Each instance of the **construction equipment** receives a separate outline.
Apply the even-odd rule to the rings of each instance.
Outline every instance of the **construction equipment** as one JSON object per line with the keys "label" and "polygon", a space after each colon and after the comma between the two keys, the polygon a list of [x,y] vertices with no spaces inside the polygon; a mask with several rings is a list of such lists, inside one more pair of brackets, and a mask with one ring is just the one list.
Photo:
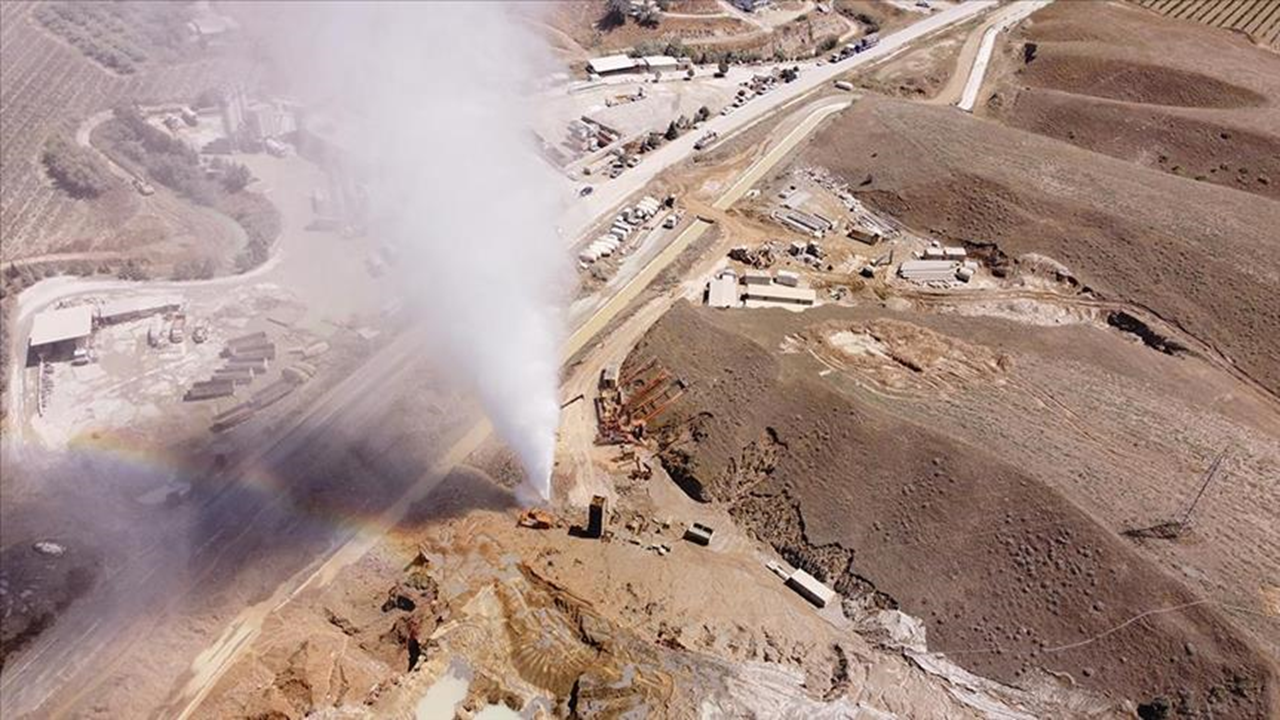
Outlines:
{"label": "construction equipment", "polygon": [[651,360],[621,379],[615,386],[601,389],[600,394],[595,400],[598,428],[596,444],[613,445],[633,442],[643,437],[648,423],[662,413],[685,392],[684,382],[672,378],[669,371],[657,365],[655,360]]}
{"label": "construction equipment", "polygon": [[531,508],[522,513],[518,521],[518,526],[531,529],[549,529],[553,527],[557,524],[556,516],[545,510],[537,508]]}

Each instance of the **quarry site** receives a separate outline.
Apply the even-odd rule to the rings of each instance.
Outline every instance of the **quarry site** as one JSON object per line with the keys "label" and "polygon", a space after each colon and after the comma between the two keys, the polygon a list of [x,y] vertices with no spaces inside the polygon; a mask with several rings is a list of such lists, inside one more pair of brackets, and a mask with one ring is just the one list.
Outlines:
{"label": "quarry site", "polygon": [[0,718],[476,718],[1022,718],[1280,718],[1280,3],[1272,0],[567,0],[388,3],[6,0],[0,21]]}

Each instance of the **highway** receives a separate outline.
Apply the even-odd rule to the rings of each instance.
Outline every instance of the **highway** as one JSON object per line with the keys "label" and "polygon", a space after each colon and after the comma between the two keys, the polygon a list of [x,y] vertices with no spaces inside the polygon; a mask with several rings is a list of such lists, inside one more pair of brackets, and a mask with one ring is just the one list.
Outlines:
{"label": "highway", "polygon": [[561,224],[562,237],[576,239],[582,236],[603,216],[613,211],[648,184],[663,171],[692,156],[697,139],[708,132],[717,132],[721,141],[746,129],[792,102],[827,86],[837,78],[855,68],[889,58],[921,38],[972,18],[997,6],[997,0],[968,0],[919,21],[897,32],[883,36],[875,47],[838,63],[806,68],[795,81],[780,86],[768,94],[753,99],[730,114],[713,116],[696,131],[688,133],[646,155],[639,165],[628,170],[619,177],[597,187],[591,196],[573,201]]}

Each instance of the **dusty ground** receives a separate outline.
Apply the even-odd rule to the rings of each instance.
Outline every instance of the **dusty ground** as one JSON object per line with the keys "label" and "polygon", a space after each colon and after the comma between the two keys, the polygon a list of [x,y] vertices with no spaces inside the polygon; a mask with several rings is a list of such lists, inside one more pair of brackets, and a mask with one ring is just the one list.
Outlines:
{"label": "dusty ground", "polygon": [[[1159,16],[1126,3],[1065,3],[1042,10],[1021,26],[999,48],[989,89],[994,94],[984,112],[1006,124],[1155,170],[1280,201],[1280,117],[1275,100],[1280,94],[1280,57],[1232,34]],[[1023,49],[1028,42],[1036,45],[1035,59],[1026,63]]]}
{"label": "dusty ground", "polygon": [[[475,470],[455,475],[404,529],[404,535],[356,565],[334,587],[296,604],[277,621],[257,656],[228,675],[201,711],[201,718],[275,711],[288,718],[334,706],[359,716],[405,717],[429,704],[433,684],[452,667],[465,667],[471,682],[462,705],[473,711],[490,703],[548,711],[550,716],[614,716],[633,711],[652,717],[682,717],[711,706],[731,715],[752,711],[821,718],[873,710],[971,716],[940,684],[894,654],[880,651],[824,620],[764,568],[750,541],[727,528],[724,513],[695,507],[665,481],[643,488],[610,526],[618,533],[607,543],[572,537],[566,530],[580,515],[546,531],[516,528],[509,495]],[[647,517],[669,518],[673,510],[725,527],[725,536],[706,549],[679,541],[683,517],[667,529]],[[405,625],[416,623],[423,651],[421,663],[411,671]],[[671,554],[659,555],[647,546],[656,542],[672,546]],[[634,517],[646,524],[638,533],[621,526]],[[384,604],[400,595],[412,603]],[[414,566],[418,550],[429,561]]]}
{"label": "dusty ground", "polygon": [[[859,86],[880,94],[910,99],[923,100],[933,98],[952,84],[958,84],[962,89],[966,66],[960,62],[969,37],[981,22],[980,18],[939,33],[930,42],[908,49],[892,62],[878,64],[852,74],[850,80]],[[956,74],[957,63],[961,64],[961,72]]]}
{"label": "dusty ground", "polygon": [[[828,322],[842,313],[714,313],[677,305],[645,338],[628,363],[656,357],[691,387],[663,431],[663,464],[691,495],[727,506],[736,519],[796,564],[813,568],[848,597],[903,609],[926,620],[931,646],[972,671],[1013,684],[1027,682],[1037,668],[1071,677],[1072,684],[1137,704],[1168,697],[1180,712],[1262,717],[1272,692],[1265,656],[1204,600],[1142,558],[1114,529],[1102,526],[1037,476],[943,433],[941,427],[895,418],[890,408],[851,399],[834,382],[841,377],[806,352],[780,353],[787,329],[833,336],[846,354],[871,360],[882,354],[896,371],[915,377],[935,403],[958,385],[1009,382],[1007,353],[888,318],[839,328]],[[912,388],[889,388],[891,398]]]}

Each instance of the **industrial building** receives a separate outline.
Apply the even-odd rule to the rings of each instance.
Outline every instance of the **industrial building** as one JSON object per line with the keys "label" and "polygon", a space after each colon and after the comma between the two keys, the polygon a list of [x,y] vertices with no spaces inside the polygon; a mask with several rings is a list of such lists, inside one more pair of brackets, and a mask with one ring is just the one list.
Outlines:
{"label": "industrial building", "polygon": [[812,306],[816,301],[816,291],[811,288],[792,287],[776,284],[762,285],[748,284],[744,294],[745,306],[749,308],[762,307],[789,306]]}
{"label": "industrial building", "polygon": [[663,55],[648,56],[641,58],[633,58],[623,54],[616,54],[592,59],[588,61],[588,69],[590,73],[599,76],[617,75],[633,72],[662,72],[679,70],[682,64],[679,58]]}
{"label": "industrial building", "polygon": [[639,61],[624,54],[619,54],[592,59],[588,61],[588,69],[593,74],[603,76],[631,72],[636,69]]}
{"label": "industrial building", "polygon": [[93,309],[89,304],[71,307],[44,311],[34,316],[28,346],[29,356],[47,360],[78,359],[84,356],[87,344],[93,329]]}

